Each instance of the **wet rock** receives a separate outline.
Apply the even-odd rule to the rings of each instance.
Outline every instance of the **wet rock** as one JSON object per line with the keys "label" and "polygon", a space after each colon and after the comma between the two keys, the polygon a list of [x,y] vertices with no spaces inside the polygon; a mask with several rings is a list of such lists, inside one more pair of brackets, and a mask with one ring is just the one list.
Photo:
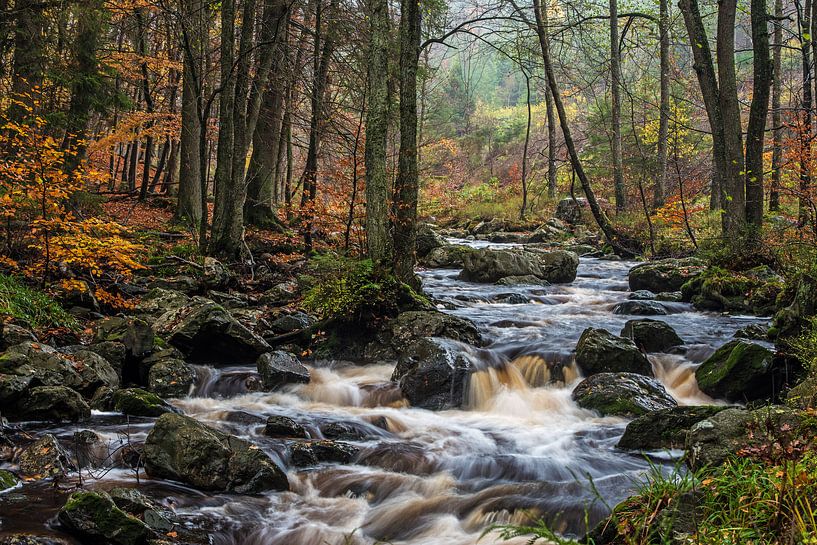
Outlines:
{"label": "wet rock", "polygon": [[167,403],[154,393],[138,388],[129,388],[116,391],[113,396],[114,408],[115,410],[127,415],[136,416],[157,417],[167,413],[179,412],[175,408]]}
{"label": "wet rock", "polygon": [[597,373],[583,381],[572,391],[572,398],[580,407],[596,411],[601,414],[628,417],[640,416],[653,411],[677,406],[676,402],[666,391],[661,383],[652,378],[633,373]]}
{"label": "wet rock", "polygon": [[[362,441],[372,436],[371,430],[366,426],[352,422],[329,422],[320,426],[320,431],[325,438],[333,440]],[[375,434],[380,436],[380,433]]]}
{"label": "wet rock", "polygon": [[109,491],[109,495],[119,509],[142,520],[148,527],[157,532],[165,534],[176,527],[176,518],[173,512],[134,488],[115,488]]}
{"label": "wet rock", "polygon": [[762,399],[772,399],[776,396],[785,380],[785,369],[778,369],[773,353],[764,347],[754,343],[738,340],[734,340],[722,346],[698,367],[695,373],[699,388],[709,396],[730,401],[752,401]]}
{"label": "wet rock", "polygon": [[270,323],[270,329],[276,333],[281,334],[302,330],[312,325],[313,321],[308,315],[302,312],[294,312],[294,313],[282,316],[278,318]]}
{"label": "wet rock", "polygon": [[171,357],[161,359],[157,362],[151,365],[148,372],[148,389],[158,395],[165,397],[184,397],[188,395],[196,379],[195,369],[180,359]]}
{"label": "wet rock", "polygon": [[679,346],[685,344],[670,325],[660,320],[640,319],[640,320],[628,320],[621,332],[621,337],[632,339],[636,346],[641,350],[645,352],[666,352],[670,347]]}
{"label": "wet rock", "polygon": [[768,328],[759,324],[751,324],[736,331],[733,336],[734,338],[754,340],[768,340]]}
{"label": "wet rock", "polygon": [[119,373],[121,379],[121,373],[126,364],[127,354],[127,349],[123,343],[119,341],[103,341],[90,344],[85,348],[97,354],[109,362],[114,369]]}
{"label": "wet rock", "polygon": [[397,318],[389,322],[390,344],[398,350],[419,339],[427,337],[440,337],[452,339],[468,344],[478,346],[482,345],[482,337],[473,323],[469,320],[434,310],[429,311],[408,311],[400,313]]}
{"label": "wet rock", "polygon": [[786,307],[778,311],[774,316],[772,327],[770,331],[770,336],[781,338],[796,336],[810,325],[810,321],[817,313],[817,277],[809,274],[803,274],[799,279],[795,293],[791,303]]}
{"label": "wet rock", "polygon": [[82,430],[74,433],[72,437],[71,445],[74,451],[77,464],[79,468],[92,467],[98,467],[106,460],[108,453],[107,445],[101,436],[91,430]]}
{"label": "wet rock", "polygon": [[686,463],[693,468],[719,465],[729,457],[741,451],[753,450],[760,454],[777,454],[774,445],[789,444],[807,444],[813,439],[817,426],[813,418],[806,412],[787,407],[777,406],[769,406],[752,411],[735,408],[729,408],[692,426],[687,436],[686,447]]}
{"label": "wet rock", "polygon": [[664,315],[668,314],[664,306],[655,301],[633,300],[628,300],[615,305],[613,309],[613,314],[620,315],[640,315],[644,316],[657,315]]}
{"label": "wet rock", "polygon": [[468,246],[461,245],[445,244],[431,250],[427,255],[420,259],[420,265],[430,268],[463,268],[465,255],[475,252],[477,250]]}
{"label": "wet rock", "polygon": [[616,336],[604,329],[589,328],[584,330],[577,344],[575,361],[586,377],[598,373],[636,373],[649,376],[653,375],[652,366],[646,357],[631,339]]}
{"label": "wet rock", "polygon": [[89,405],[92,409],[106,412],[114,410],[113,405],[113,400],[114,390],[103,385],[102,387],[98,388],[94,395],[89,402]]}
{"label": "wet rock", "polygon": [[5,348],[29,341],[33,342],[37,342],[37,339],[33,332],[19,325],[9,323],[4,324],[0,324],[0,350],[4,350]]}
{"label": "wet rock", "polygon": [[519,276],[532,275],[551,283],[571,283],[575,278],[579,260],[576,254],[560,250],[548,252],[538,252],[513,249],[493,249],[487,248],[478,250],[464,256],[464,266],[459,279],[473,282],[488,283],[493,283],[507,276]]}
{"label": "wet rock", "polygon": [[79,393],[69,388],[62,386],[41,386],[29,389],[24,398],[19,401],[15,407],[6,409],[9,417],[15,420],[30,421],[76,422],[90,418],[91,412],[89,406]]}
{"label": "wet rock", "polygon": [[19,460],[19,468],[22,475],[31,479],[40,479],[59,476],[63,475],[74,469],[70,454],[63,448],[54,435],[46,434],[21,452]]}
{"label": "wet rock", "polygon": [[657,410],[639,417],[629,423],[617,446],[622,449],[637,450],[684,449],[686,438],[688,430],[697,423],[713,416],[727,407],[721,406],[684,406]]}
{"label": "wet rock", "polygon": [[656,299],[656,294],[648,290],[639,290],[631,293],[628,297],[629,300],[640,301],[648,301]]}
{"label": "wet rock", "polygon": [[785,400],[787,406],[804,410],[817,408],[817,375],[813,374],[789,390]]}
{"label": "wet rock", "polygon": [[587,206],[586,200],[583,198],[564,198],[559,201],[554,214],[556,218],[569,224],[577,224],[582,222],[582,209]]}
{"label": "wet rock", "polygon": [[291,455],[292,463],[299,467],[304,467],[313,466],[319,463],[334,463],[347,464],[352,462],[357,456],[359,449],[352,445],[338,441],[326,440],[301,442],[291,445]]}
{"label": "wet rock", "polygon": [[683,285],[682,292],[685,301],[690,301],[696,308],[701,310],[734,312],[761,315],[771,315],[776,308],[776,298],[783,288],[783,279],[767,267],[763,266],[740,272],[728,271],[718,268],[711,268]]}
{"label": "wet rock", "polygon": [[277,438],[300,438],[307,439],[309,436],[304,427],[291,418],[281,415],[273,415],[268,418],[263,433],[267,436]]}
{"label": "wet rock", "polygon": [[152,316],[156,318],[169,311],[181,308],[190,303],[190,297],[181,292],[162,288],[154,288],[144,296],[136,306],[136,311],[140,313]]}
{"label": "wet rock", "polygon": [[45,536],[30,534],[16,533],[0,537],[0,545],[69,545],[67,541],[53,536]]}
{"label": "wet rock", "polygon": [[233,365],[255,362],[258,357],[270,349],[269,345],[260,337],[241,324],[224,308],[209,300],[202,298],[196,298],[187,305],[164,314],[152,325],[156,332],[194,361],[200,361],[213,364],[226,363]]}
{"label": "wet rock", "polygon": [[118,342],[124,345],[127,356],[131,358],[142,358],[153,350],[155,342],[155,335],[149,324],[145,321],[140,319],[119,317],[109,317],[96,324],[95,342]]}
{"label": "wet rock", "polygon": [[628,273],[630,291],[647,290],[655,293],[676,291],[680,290],[684,283],[702,273],[707,268],[702,260],[695,258],[685,258],[683,259],[667,259],[643,263],[635,266]]}
{"label": "wet rock", "polygon": [[517,293],[510,293],[508,294],[502,294],[497,297],[497,301],[502,303],[514,305],[527,304],[530,302],[529,298],[521,294]]}
{"label": "wet rock", "polygon": [[416,234],[416,252],[418,258],[422,258],[428,255],[433,249],[446,245],[447,243],[445,239],[434,231],[432,227],[428,224],[422,224],[418,226]]}
{"label": "wet rock", "polygon": [[0,374],[0,410],[4,415],[11,409],[13,409],[18,400],[29,390],[33,378],[29,377],[3,374]]}
{"label": "wet rock", "polygon": [[399,359],[392,376],[391,380],[398,382],[401,391],[412,406],[434,410],[452,409],[461,406],[464,400],[464,392],[466,380],[472,369],[472,364],[463,354],[461,348],[450,342],[440,339],[420,339],[407,348]]}
{"label": "wet rock", "polygon": [[527,242],[534,244],[561,240],[567,235],[566,231],[567,227],[560,220],[553,218],[543,225],[539,227],[528,237]]}
{"label": "wet rock", "polygon": [[151,530],[143,522],[119,509],[109,495],[101,492],[80,491],[72,494],[58,514],[58,519],[67,532],[88,543],[119,545],[144,545],[152,535]]}
{"label": "wet rock", "polygon": [[99,386],[118,387],[120,378],[110,364],[97,354],[88,350],[78,350],[70,349],[63,353],[45,344],[30,342],[26,342],[9,348],[4,354],[0,355],[0,369],[3,373],[31,378],[31,386],[67,386],[90,398]]}
{"label": "wet rock", "polygon": [[666,302],[683,302],[683,295],[681,291],[673,291],[671,292],[661,292],[656,295],[656,300]]}
{"label": "wet rock", "polygon": [[498,285],[510,286],[529,285],[545,286],[550,285],[547,281],[532,275],[525,275],[523,276],[508,276],[502,278],[495,283]]}
{"label": "wet rock", "polygon": [[286,474],[261,450],[246,441],[211,428],[190,417],[169,413],[159,418],[147,438],[144,449],[145,467],[148,474],[155,477],[177,480],[204,490],[233,492],[243,494],[254,494],[269,490],[287,490],[289,486]]}
{"label": "wet rock", "polygon": [[288,384],[308,383],[311,377],[308,369],[293,355],[287,352],[278,350],[266,353],[259,357],[256,363],[258,371],[261,377],[265,389],[270,390],[274,390]]}
{"label": "wet rock", "polygon": [[14,474],[7,470],[0,469],[0,493],[13,488],[17,487],[20,481]]}

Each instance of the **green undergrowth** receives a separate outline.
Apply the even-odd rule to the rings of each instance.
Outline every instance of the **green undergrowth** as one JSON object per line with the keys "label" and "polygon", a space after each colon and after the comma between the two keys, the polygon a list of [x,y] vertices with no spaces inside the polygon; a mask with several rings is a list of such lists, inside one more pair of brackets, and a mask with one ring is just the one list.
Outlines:
{"label": "green undergrowth", "polygon": [[25,285],[18,278],[0,273],[0,319],[4,316],[10,316],[15,319],[26,323],[36,329],[44,329],[65,328],[74,329],[78,327],[78,322],[60,304],[45,293]]}
{"label": "green undergrowth", "polygon": [[370,259],[358,260],[329,253],[312,258],[305,274],[299,279],[306,289],[303,302],[304,308],[324,319],[332,318],[354,321],[362,321],[393,316],[406,307],[424,306],[428,304],[425,298],[397,279],[386,270],[376,267]]}
{"label": "green undergrowth", "polygon": [[717,468],[703,469],[693,473],[677,471],[667,475],[656,469],[649,474],[637,493],[617,506],[610,517],[580,542],[562,537],[541,522],[530,526],[498,526],[491,528],[504,540],[526,535],[532,543],[617,545],[817,545],[817,453],[807,450],[804,455],[790,459],[766,460],[734,456]]}

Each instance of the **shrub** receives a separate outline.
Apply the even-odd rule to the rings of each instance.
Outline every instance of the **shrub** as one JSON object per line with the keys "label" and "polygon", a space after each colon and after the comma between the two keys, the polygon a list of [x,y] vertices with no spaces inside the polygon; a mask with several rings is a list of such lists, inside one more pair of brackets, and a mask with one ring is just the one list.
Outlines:
{"label": "shrub", "polygon": [[62,308],[59,304],[46,294],[26,286],[12,276],[0,274],[0,315],[7,315],[27,323],[34,328],[63,328],[75,329],[78,324],[76,320]]}

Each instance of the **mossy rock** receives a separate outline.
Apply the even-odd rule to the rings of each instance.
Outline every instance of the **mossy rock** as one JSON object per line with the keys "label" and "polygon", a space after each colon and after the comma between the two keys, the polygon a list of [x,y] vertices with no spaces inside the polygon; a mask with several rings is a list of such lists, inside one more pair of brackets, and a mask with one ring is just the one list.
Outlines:
{"label": "mossy rock", "polygon": [[817,375],[811,375],[788,391],[786,398],[786,405],[794,408],[805,409],[812,409],[817,408]]}
{"label": "mossy rock", "polygon": [[75,422],[88,419],[91,415],[90,407],[78,392],[64,386],[41,386],[30,389],[24,399],[22,399],[10,413],[11,417],[17,420],[52,421],[61,422]]}
{"label": "mossy rock", "polygon": [[701,274],[706,269],[705,264],[702,260],[695,258],[686,258],[682,259],[667,259],[648,262],[634,266],[628,273],[629,286],[631,291],[648,290],[656,293],[678,291],[687,282]]}
{"label": "mossy rock", "polygon": [[114,409],[124,414],[132,416],[138,416],[157,417],[167,413],[176,412],[178,411],[155,394],[139,388],[129,388],[116,391],[113,397]]}
{"label": "mossy rock", "polygon": [[683,449],[685,444],[687,432],[695,424],[718,413],[727,408],[723,406],[685,406],[657,410],[639,417],[629,423],[617,446],[622,449],[635,450]]}
{"label": "mossy rock", "polygon": [[648,376],[653,376],[652,366],[646,357],[631,339],[616,336],[604,329],[588,328],[583,331],[576,348],[576,363],[586,377],[598,373],[636,373]]}
{"label": "mossy rock", "polygon": [[733,340],[722,346],[698,367],[695,373],[699,388],[708,395],[716,398],[743,402],[775,398],[782,386],[784,369],[777,369],[774,354],[768,349],[758,344],[740,340]]}
{"label": "mossy rock", "polygon": [[684,341],[680,338],[672,327],[665,322],[659,320],[645,319],[627,321],[621,332],[621,337],[632,339],[637,347],[646,352],[663,352],[672,347],[683,345]]}
{"label": "mossy rock", "polygon": [[741,272],[729,271],[714,266],[683,285],[681,289],[684,300],[690,302],[699,310],[735,312],[767,316],[773,314],[777,306],[776,300],[783,289],[783,279],[767,267],[763,266]]}
{"label": "mossy rock", "polygon": [[20,481],[14,474],[7,470],[0,469],[0,492],[16,487],[20,482]]}
{"label": "mossy rock", "polygon": [[583,381],[572,391],[572,398],[580,407],[598,412],[603,415],[610,415],[626,417],[637,417],[661,409],[674,407],[678,404],[666,391],[662,384],[653,378],[633,373],[597,373]]}
{"label": "mossy rock", "polygon": [[144,545],[153,534],[147,525],[135,517],[128,514],[117,507],[109,495],[101,492],[80,491],[72,494],[58,514],[58,519],[64,528],[71,534],[79,538],[84,543],[119,545]]}

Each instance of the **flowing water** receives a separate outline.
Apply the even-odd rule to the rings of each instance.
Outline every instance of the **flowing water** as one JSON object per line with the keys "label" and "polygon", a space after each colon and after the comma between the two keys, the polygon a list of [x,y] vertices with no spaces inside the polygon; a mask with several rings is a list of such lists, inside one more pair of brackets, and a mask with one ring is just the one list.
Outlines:
{"label": "flowing water", "polygon": [[[253,441],[287,467],[292,491],[254,497],[205,494],[173,483],[152,481],[140,475],[138,486],[171,506],[189,525],[207,528],[215,545],[365,545],[377,543],[437,545],[468,545],[499,542],[495,534],[481,535],[494,524],[527,523],[542,519],[565,534],[580,534],[631,492],[651,465],[643,456],[614,449],[627,421],[616,418],[601,418],[574,405],[569,394],[581,377],[571,359],[579,334],[587,327],[603,327],[618,335],[628,317],[612,314],[613,305],[627,298],[627,271],[634,263],[582,258],[576,281],[568,285],[506,287],[458,282],[456,270],[422,271],[424,287],[448,312],[474,320],[488,342],[486,348],[458,347],[483,368],[469,379],[466,409],[435,412],[409,408],[389,381],[394,364],[356,366],[342,362],[317,361],[311,367],[313,382],[273,393],[251,392],[256,377],[252,368],[199,368],[199,381],[190,397],[173,402],[187,415]],[[695,387],[694,367],[741,327],[760,320],[754,318],[701,314],[685,304],[665,303],[670,315],[662,316],[689,344],[677,354],[650,355],[657,376],[682,405],[712,402]],[[328,423],[342,423],[354,430],[361,453],[352,465],[325,464],[303,470],[287,465],[285,444],[260,434],[267,415],[289,415],[318,439]],[[65,493],[48,484],[29,484],[0,497],[0,533],[18,531],[48,532]],[[121,416],[97,413],[88,427],[107,437],[111,450],[125,442],[143,440],[152,425],[148,419],[123,422]],[[137,486],[135,473],[119,469],[104,473],[84,474],[86,487]],[[522,294],[526,303],[508,304],[508,294]],[[52,430],[61,437],[70,437],[76,428]],[[659,465],[671,463],[670,457],[655,455]],[[525,537],[507,543],[527,543]]]}

